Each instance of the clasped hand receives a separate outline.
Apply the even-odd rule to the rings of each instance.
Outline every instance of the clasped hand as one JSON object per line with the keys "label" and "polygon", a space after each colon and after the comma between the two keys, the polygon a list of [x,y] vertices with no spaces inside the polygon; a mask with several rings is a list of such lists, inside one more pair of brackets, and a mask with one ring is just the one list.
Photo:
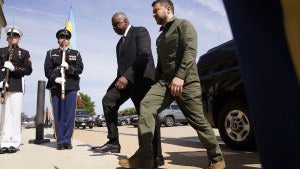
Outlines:
{"label": "clasped hand", "polygon": [[14,67],[15,68],[13,64],[9,61],[7,61],[4,63],[4,67],[10,70],[10,71],[14,71]]}
{"label": "clasped hand", "polygon": [[55,83],[62,84],[63,81],[65,84],[65,79],[60,78],[62,77],[58,77],[55,79]]}
{"label": "clasped hand", "polygon": [[122,89],[126,88],[127,84],[128,84],[128,80],[123,76],[121,76],[117,81],[115,85],[115,86],[118,90],[122,90]]}
{"label": "clasped hand", "polygon": [[61,67],[64,67],[67,71],[69,67],[69,66],[67,62],[62,62]]}
{"label": "clasped hand", "polygon": [[[0,84],[0,88],[2,88],[3,87],[3,83],[5,82],[1,81]],[[9,86],[9,84],[7,83],[5,83],[5,87],[8,88]]]}

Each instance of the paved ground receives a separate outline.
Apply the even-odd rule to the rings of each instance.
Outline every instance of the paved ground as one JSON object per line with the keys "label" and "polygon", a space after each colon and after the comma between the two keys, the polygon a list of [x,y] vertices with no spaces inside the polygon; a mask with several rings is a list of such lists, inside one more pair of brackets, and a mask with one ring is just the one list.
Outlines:
{"label": "paved ground", "polygon": [[[36,140],[36,129],[22,129],[22,144],[19,152],[12,154],[0,154],[0,169],[91,169],[95,168],[108,169],[121,169],[118,165],[118,160],[127,156],[131,156],[137,148],[137,129],[131,126],[124,126],[119,127],[120,141],[122,148],[120,154],[102,154],[90,152],[90,146],[93,146],[105,143],[107,141],[106,137],[107,133],[105,127],[95,127],[92,129],[76,129],[74,132],[74,137],[72,143],[74,147],[72,150],[56,150],[56,143],[54,138],[53,140],[53,129],[44,129],[44,135],[45,139],[50,139],[50,142],[38,145],[29,143],[30,140]],[[207,167],[207,161],[206,152],[199,142],[193,129],[189,126],[177,126],[175,127],[162,127],[162,145],[166,164],[160,168],[171,169],[202,169]],[[259,162],[257,153],[253,152],[248,152],[234,151],[226,146],[220,141],[221,147],[223,151],[227,165],[226,169],[254,169],[261,168]]]}
{"label": "paved ground", "polygon": [[16,153],[10,154],[0,154],[0,169],[93,169],[97,168],[110,169],[114,169],[118,167],[118,160],[115,155],[95,156],[93,152],[89,151],[89,147],[87,144],[76,139],[73,139],[73,144],[74,148],[71,150],[60,150],[60,151],[56,149],[56,143],[53,137],[53,129],[45,129],[44,131],[45,139],[50,139],[50,142],[42,144],[29,144],[30,140],[36,140],[36,129],[22,129],[22,143],[20,147],[20,151]]}
{"label": "paved ground", "polygon": [[[195,132],[190,126],[177,126],[173,127],[161,127],[162,137],[162,145],[166,164],[161,168],[174,169],[194,169],[205,168],[207,165],[207,159],[206,152],[203,148],[199,142]],[[227,165],[226,169],[252,169],[261,168],[258,157],[258,154],[255,152],[249,152],[235,151],[229,148],[221,141],[220,137],[218,137],[219,142],[223,151]],[[116,154],[116,158],[130,156],[134,153],[138,146],[137,141],[137,128],[130,126],[124,126],[119,127],[121,150],[121,154]],[[94,127],[96,128],[83,130],[81,129],[76,129],[74,136],[75,138],[92,146],[100,145],[106,142],[107,129],[104,127]],[[215,130],[216,135],[219,136],[219,133]],[[101,161],[101,158],[98,159]]]}

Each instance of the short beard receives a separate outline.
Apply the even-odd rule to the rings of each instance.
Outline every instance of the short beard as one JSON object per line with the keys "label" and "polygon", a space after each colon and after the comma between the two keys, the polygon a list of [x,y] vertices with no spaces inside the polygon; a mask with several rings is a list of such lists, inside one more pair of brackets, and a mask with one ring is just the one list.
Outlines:
{"label": "short beard", "polygon": [[166,14],[162,16],[157,18],[156,21],[158,25],[164,25],[162,24],[166,21],[167,15]]}

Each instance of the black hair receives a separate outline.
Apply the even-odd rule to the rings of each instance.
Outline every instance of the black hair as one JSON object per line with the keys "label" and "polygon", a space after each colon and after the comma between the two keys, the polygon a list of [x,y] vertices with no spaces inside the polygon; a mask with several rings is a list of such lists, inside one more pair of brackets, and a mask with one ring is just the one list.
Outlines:
{"label": "black hair", "polygon": [[171,10],[174,15],[175,10],[174,12],[174,6],[172,1],[170,0],[156,0],[152,3],[152,7],[153,7],[158,3],[159,3],[165,6],[168,5],[171,7]]}

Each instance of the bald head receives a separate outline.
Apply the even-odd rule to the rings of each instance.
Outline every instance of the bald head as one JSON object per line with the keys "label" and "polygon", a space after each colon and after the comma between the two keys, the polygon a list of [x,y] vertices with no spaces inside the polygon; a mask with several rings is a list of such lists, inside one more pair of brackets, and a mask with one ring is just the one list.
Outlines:
{"label": "bald head", "polygon": [[112,25],[114,30],[117,34],[122,35],[124,34],[127,28],[130,24],[129,20],[128,19],[128,18],[125,13],[121,12],[119,12],[115,13],[112,17]]}
{"label": "bald head", "polygon": [[128,18],[125,13],[121,12],[119,12],[115,13],[112,17],[112,22],[113,20],[118,21],[126,21],[129,25],[129,22]]}

